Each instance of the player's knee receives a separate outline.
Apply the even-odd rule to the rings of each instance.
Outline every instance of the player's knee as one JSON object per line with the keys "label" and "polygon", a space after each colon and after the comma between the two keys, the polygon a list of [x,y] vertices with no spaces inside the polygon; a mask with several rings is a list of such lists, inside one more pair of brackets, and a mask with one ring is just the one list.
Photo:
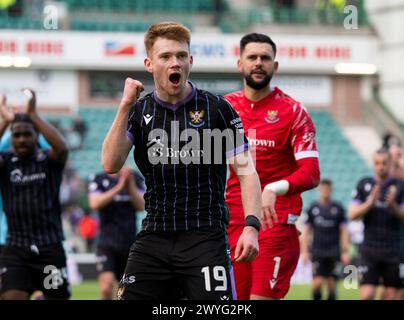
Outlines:
{"label": "player's knee", "polygon": [[111,300],[113,297],[113,292],[114,284],[112,280],[113,279],[103,279],[100,283],[100,289],[101,299],[106,300]]}
{"label": "player's knee", "polygon": [[373,288],[365,287],[367,288],[362,288],[360,293],[361,299],[362,300],[373,300],[375,297],[375,289]]}
{"label": "player's knee", "polygon": [[10,290],[6,291],[1,295],[0,300],[28,300],[29,298],[29,297],[28,293],[23,291],[17,290]]}
{"label": "player's knee", "polygon": [[386,300],[392,300],[396,299],[397,294],[397,290],[393,288],[386,288],[385,290],[383,299]]}
{"label": "player's knee", "polygon": [[101,287],[101,299],[104,300],[111,300],[113,297],[113,287],[111,286],[104,286],[106,287]]}

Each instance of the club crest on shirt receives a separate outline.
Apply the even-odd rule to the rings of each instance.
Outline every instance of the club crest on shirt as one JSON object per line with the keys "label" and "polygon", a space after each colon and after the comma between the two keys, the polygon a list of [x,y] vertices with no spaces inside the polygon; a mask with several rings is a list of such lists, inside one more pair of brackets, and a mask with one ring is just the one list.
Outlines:
{"label": "club crest on shirt", "polygon": [[193,111],[190,111],[189,114],[190,119],[189,124],[190,126],[198,128],[203,126],[204,124],[205,126],[205,122],[203,118],[205,113],[204,110],[197,110]]}
{"label": "club crest on shirt", "polygon": [[270,124],[273,124],[279,121],[280,119],[276,116],[278,116],[278,111],[274,110],[269,110],[267,113],[267,115],[269,116],[265,117],[265,121]]}

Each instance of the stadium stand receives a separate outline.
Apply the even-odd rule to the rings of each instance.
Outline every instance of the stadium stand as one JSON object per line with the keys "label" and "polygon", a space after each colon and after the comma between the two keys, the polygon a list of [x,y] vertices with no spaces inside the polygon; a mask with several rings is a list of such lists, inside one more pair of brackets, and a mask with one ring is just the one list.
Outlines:
{"label": "stadium stand", "polygon": [[[328,112],[320,111],[311,111],[310,113],[317,129],[317,140],[320,157],[320,165],[322,177],[331,179],[334,183],[334,195],[335,199],[345,204],[349,204],[351,193],[356,183],[362,176],[371,174],[370,169],[364,160],[352,146],[350,142],[344,135],[341,128]],[[307,205],[316,199],[316,190],[312,190],[303,194],[303,200]]]}
{"label": "stadium stand", "polygon": [[89,175],[102,170],[101,161],[100,163],[102,142],[113,120],[115,109],[110,109],[80,108],[79,115],[87,125],[89,129],[82,148],[71,153],[70,158],[74,167],[78,172],[82,179],[87,179]]}
{"label": "stadium stand", "polygon": [[195,0],[191,1],[183,0],[172,1],[166,0],[128,0],[124,1],[104,0],[67,0],[66,2],[72,12],[88,10],[93,12],[95,10],[106,12],[129,12],[144,13],[155,12],[159,13],[167,11],[170,12],[183,12],[212,11],[214,2],[213,0]]}
{"label": "stadium stand", "polygon": [[[95,31],[121,31],[140,32],[145,31],[150,23],[160,21],[162,16],[166,16],[166,19],[180,20],[192,30],[195,24],[210,25],[217,25],[223,33],[239,32],[248,28],[264,24],[289,25],[335,25],[342,24],[345,17],[344,11],[337,7],[327,10],[326,18],[322,19],[321,7],[314,8],[310,6],[287,6],[280,4],[280,1],[270,1],[240,8],[235,5],[234,1],[222,0],[196,0],[190,1],[182,0],[178,1],[160,0],[136,0],[132,1],[94,0],[89,1],[79,0],[66,0],[61,2],[65,4],[69,14],[69,20],[66,26],[72,30]],[[0,10],[0,29],[43,29],[41,13],[28,3],[24,3],[18,15],[10,15],[8,10]],[[349,1],[358,7],[358,22],[360,26],[368,26],[368,20],[363,0]]]}

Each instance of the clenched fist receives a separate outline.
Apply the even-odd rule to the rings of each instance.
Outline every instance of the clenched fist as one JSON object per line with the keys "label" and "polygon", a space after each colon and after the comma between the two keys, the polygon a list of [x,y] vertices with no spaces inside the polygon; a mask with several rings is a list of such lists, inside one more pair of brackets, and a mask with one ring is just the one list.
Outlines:
{"label": "clenched fist", "polygon": [[121,102],[121,106],[125,108],[129,108],[136,102],[144,88],[143,84],[141,82],[128,77],[125,81],[125,85]]}

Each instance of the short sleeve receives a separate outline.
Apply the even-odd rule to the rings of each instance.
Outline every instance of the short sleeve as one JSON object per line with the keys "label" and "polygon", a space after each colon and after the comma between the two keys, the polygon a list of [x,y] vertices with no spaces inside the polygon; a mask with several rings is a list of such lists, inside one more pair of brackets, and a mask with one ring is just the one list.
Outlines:
{"label": "short sleeve", "polygon": [[229,102],[222,97],[218,97],[219,106],[218,110],[219,122],[219,128],[225,132],[226,144],[225,149],[227,158],[230,158],[249,149],[248,141],[245,135],[243,125],[241,119]]}
{"label": "short sleeve", "polygon": [[351,202],[355,204],[360,204],[366,201],[363,189],[363,184],[361,180],[353,190],[351,196],[352,200]]}
{"label": "short sleeve", "polygon": [[96,174],[98,175],[94,175],[90,176],[88,186],[88,193],[91,194],[96,193],[100,193],[104,192],[100,178],[100,175]]}
{"label": "short sleeve", "polygon": [[313,219],[313,214],[312,209],[313,211],[313,205],[307,210],[307,214],[305,222],[306,225],[313,225],[314,220]]}
{"label": "short sleeve", "polygon": [[307,158],[318,158],[318,154],[316,142],[316,130],[313,122],[310,116],[305,107],[300,104],[296,104],[294,107],[294,111],[295,115],[293,119],[291,130],[291,136],[292,138],[291,142],[294,154],[296,160]]}
{"label": "short sleeve", "polygon": [[132,107],[128,117],[127,130],[127,136],[131,141],[134,146],[135,142],[135,120],[138,103],[135,103],[133,107]]}
{"label": "short sleeve", "polygon": [[41,133],[38,138],[39,147],[44,150],[48,150],[52,148],[51,147],[49,143],[47,141]]}
{"label": "short sleeve", "polygon": [[339,224],[346,224],[347,222],[346,212],[342,205],[338,205],[339,211]]}

